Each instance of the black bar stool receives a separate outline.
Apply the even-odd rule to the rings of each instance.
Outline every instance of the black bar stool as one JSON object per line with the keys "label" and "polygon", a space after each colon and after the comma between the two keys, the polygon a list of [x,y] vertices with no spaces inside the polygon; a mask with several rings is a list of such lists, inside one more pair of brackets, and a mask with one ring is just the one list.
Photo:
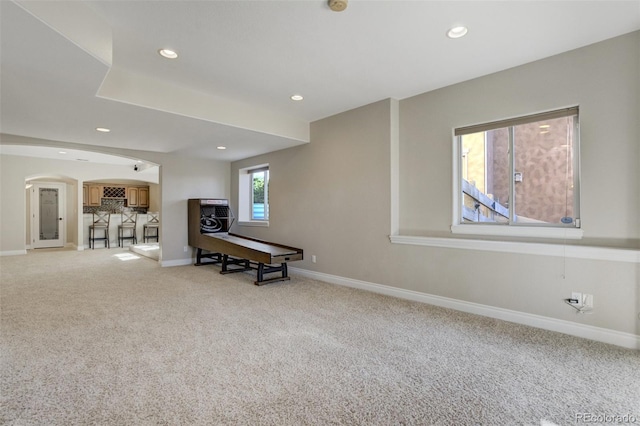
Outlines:
{"label": "black bar stool", "polygon": [[[143,225],[143,240],[145,244],[148,240],[153,239],[157,242],[159,242],[159,212],[147,212],[147,223]],[[154,230],[154,232],[148,232]]]}
{"label": "black bar stool", "polygon": [[[109,235],[110,216],[110,212],[106,211],[98,211],[93,213],[93,223],[89,227],[89,248],[95,249],[95,241],[99,241],[101,240],[105,241],[105,247],[110,248]],[[100,230],[103,231],[103,237],[96,237],[96,230]]]}
{"label": "black bar stool", "polygon": [[[121,214],[122,219],[120,225],[118,225],[118,245],[124,247],[124,240],[132,240],[133,244],[137,244],[136,228],[137,216],[137,212],[133,211],[125,211],[123,210]],[[126,231],[130,231],[130,235],[125,235]]]}

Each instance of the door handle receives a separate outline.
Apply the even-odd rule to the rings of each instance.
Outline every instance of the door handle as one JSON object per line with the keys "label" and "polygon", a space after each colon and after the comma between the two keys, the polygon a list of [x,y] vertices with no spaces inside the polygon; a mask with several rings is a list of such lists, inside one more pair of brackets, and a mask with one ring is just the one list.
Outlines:
{"label": "door handle", "polygon": [[63,218],[59,218],[59,220],[63,220]]}

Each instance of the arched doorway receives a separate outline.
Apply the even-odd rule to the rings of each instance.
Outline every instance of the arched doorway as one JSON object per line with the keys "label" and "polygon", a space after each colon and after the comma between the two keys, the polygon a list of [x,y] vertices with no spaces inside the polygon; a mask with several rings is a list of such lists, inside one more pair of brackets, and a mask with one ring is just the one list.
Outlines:
{"label": "arched doorway", "polygon": [[[65,214],[58,216],[63,218],[64,230],[59,232],[63,237],[63,245],[68,249],[83,250],[88,247],[86,219],[84,210],[83,195],[84,184],[88,182],[113,182],[130,186],[150,188],[148,192],[141,191],[137,193],[141,200],[146,197],[150,202],[147,209],[161,212],[160,166],[152,162],[135,158],[58,147],[26,145],[1,145],[0,155],[2,155],[4,172],[3,199],[14,201],[9,209],[3,208],[3,219],[13,224],[14,232],[3,233],[12,250],[5,250],[4,255],[26,254],[28,250],[38,248],[39,244],[34,244],[34,237],[40,233],[33,228],[34,212],[32,212],[33,194],[29,189],[46,184],[63,184],[65,188],[66,202],[62,201],[66,209]],[[155,252],[159,253],[157,241]],[[19,250],[21,245],[26,250]]]}

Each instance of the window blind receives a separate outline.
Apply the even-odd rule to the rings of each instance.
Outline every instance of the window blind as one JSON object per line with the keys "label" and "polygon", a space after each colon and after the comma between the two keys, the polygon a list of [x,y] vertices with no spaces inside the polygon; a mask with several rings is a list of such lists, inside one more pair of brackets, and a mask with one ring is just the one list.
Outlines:
{"label": "window blind", "polygon": [[248,174],[250,174],[267,171],[269,170],[269,166],[263,166],[262,167],[252,168],[254,169],[249,169],[245,172]]}
{"label": "window blind", "polygon": [[515,118],[496,121],[492,122],[457,128],[455,130],[455,136],[465,135],[514,126],[547,120],[573,116],[578,114],[579,106],[568,108]]}

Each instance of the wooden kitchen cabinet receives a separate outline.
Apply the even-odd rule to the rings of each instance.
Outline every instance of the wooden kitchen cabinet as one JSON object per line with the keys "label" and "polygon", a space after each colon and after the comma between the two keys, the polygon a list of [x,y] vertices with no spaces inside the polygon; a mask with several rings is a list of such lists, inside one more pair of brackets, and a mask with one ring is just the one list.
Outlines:
{"label": "wooden kitchen cabinet", "polygon": [[146,186],[144,187],[140,187],[138,191],[138,195],[139,207],[144,207],[148,208],[149,206],[149,188],[150,187]]}
{"label": "wooden kitchen cabinet", "polygon": [[103,191],[102,185],[88,185],[88,201],[85,205],[92,206],[100,206],[101,204],[102,193]]}
{"label": "wooden kitchen cabinet", "polygon": [[112,200],[126,200],[127,207],[132,207],[149,208],[149,186],[133,185],[123,185],[107,183],[94,184],[87,183],[83,185],[83,206],[93,207],[102,205],[102,199],[105,198]]}
{"label": "wooden kitchen cabinet", "polygon": [[127,187],[127,205],[130,207],[138,207],[139,205],[139,188],[137,187]]}
{"label": "wooden kitchen cabinet", "polygon": [[130,207],[138,207],[149,208],[149,186],[128,186],[127,189],[127,205]]}

